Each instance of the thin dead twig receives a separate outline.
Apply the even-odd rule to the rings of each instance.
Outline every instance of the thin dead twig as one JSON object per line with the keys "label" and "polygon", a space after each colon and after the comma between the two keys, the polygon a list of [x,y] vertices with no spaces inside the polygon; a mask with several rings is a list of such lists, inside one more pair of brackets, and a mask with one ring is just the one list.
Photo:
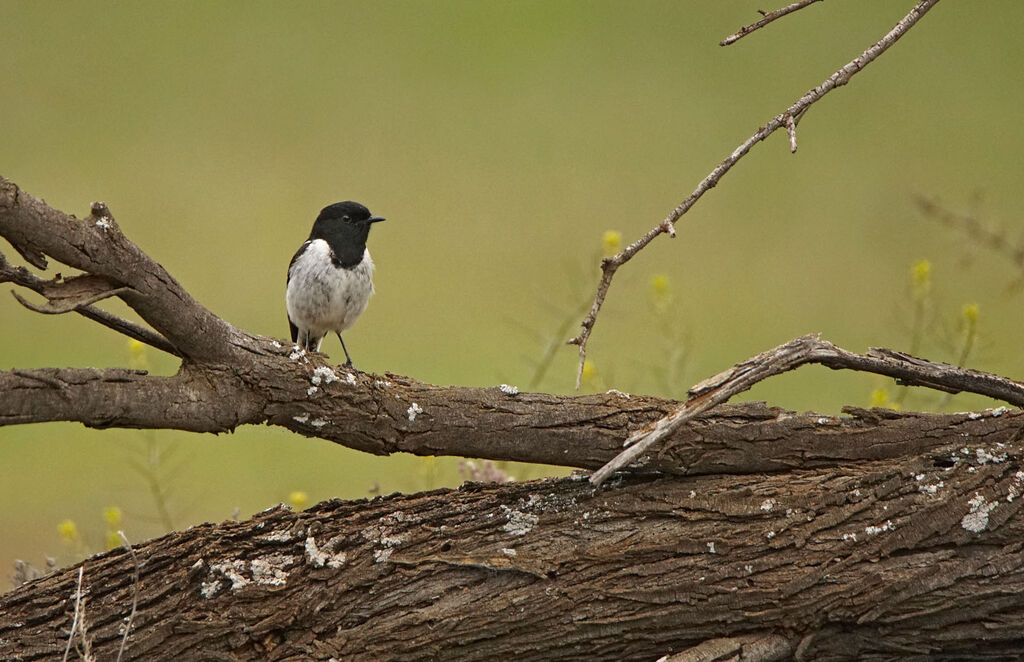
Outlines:
{"label": "thin dead twig", "polygon": [[76,601],[72,624],[62,662],[67,662],[75,634],[79,629],[80,611],[82,595],[82,586],[84,571],[84,566],[80,566],[78,574],[77,586],[75,594]]}
{"label": "thin dead twig", "polygon": [[800,337],[737,364],[731,368],[692,387],[689,392],[690,398],[670,414],[632,434],[625,442],[627,448],[593,474],[589,482],[598,487],[613,473],[631,464],[655,444],[667,438],[689,420],[772,376],[786,372],[808,363],[820,364],[833,369],[845,369],[875,373],[894,378],[901,384],[926,387],[950,393],[970,392],[1002,400],[1018,407],[1024,407],[1024,384],[991,374],[918,358],[907,354],[883,348],[873,348],[863,355],[847,351],[821,339],[817,334]]}
{"label": "thin dead twig", "polygon": [[762,19],[752,24],[743,27],[735,33],[724,39],[720,42],[720,46],[727,46],[737,41],[747,35],[767,25],[773,21],[784,16],[801,9],[820,0],[801,0],[785,7],[769,12],[760,11],[763,17]]}
{"label": "thin dead twig", "polygon": [[[175,356],[181,357],[181,353],[162,334],[124,319],[93,305],[86,304],[74,306],[74,312],[129,337]],[[23,267],[17,267],[8,262],[4,255],[0,252],[0,282],[12,282],[47,297],[47,286],[53,286],[54,282],[36,276]],[[12,294],[24,306],[37,312],[43,312],[37,307],[24,300],[17,292],[12,290]]]}
{"label": "thin dead twig", "polygon": [[1014,241],[1009,238],[1004,228],[983,222],[973,214],[953,211],[942,205],[939,201],[922,196],[916,196],[916,203],[924,214],[946,225],[962,231],[968,238],[1008,258],[1018,270],[1024,274],[1024,241]]}
{"label": "thin dead twig", "polygon": [[140,567],[137,556],[123,531],[118,530],[117,533],[123,544],[130,556],[133,563],[133,595],[131,611],[126,624],[124,633],[116,660],[116,662],[121,662],[122,658],[137,610],[140,586]]}
{"label": "thin dead twig", "polygon": [[805,94],[796,102],[759,129],[710,172],[698,185],[695,190],[660,223],[616,255],[601,261],[602,275],[589,313],[581,323],[581,332],[566,343],[579,346],[579,358],[575,388],[579,389],[586,355],[586,346],[614,275],[618,268],[627,262],[648,244],[661,234],[675,235],[675,223],[743,157],[758,143],[764,140],[778,129],[792,125],[791,132],[791,147],[795,146],[795,127],[809,107],[833,90],[848,83],[851,78],[894,44],[930,10],[940,0],[920,0],[887,34],[857,57],[838,70],[822,83]]}

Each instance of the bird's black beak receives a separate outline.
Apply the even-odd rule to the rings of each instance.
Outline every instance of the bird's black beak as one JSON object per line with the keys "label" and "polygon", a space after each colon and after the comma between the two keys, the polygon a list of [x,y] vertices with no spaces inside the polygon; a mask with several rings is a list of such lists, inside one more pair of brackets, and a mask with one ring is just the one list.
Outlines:
{"label": "bird's black beak", "polygon": [[374,223],[386,220],[384,217],[375,216],[371,216],[369,220],[370,223]]}

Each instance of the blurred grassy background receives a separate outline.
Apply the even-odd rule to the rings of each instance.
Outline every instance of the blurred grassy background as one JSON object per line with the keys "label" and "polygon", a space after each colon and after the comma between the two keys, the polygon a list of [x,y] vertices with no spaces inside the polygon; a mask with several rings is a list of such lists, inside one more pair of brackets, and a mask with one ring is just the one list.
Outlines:
{"label": "blurred grassy background", "polygon": [[[664,217],[713,167],[759,126],[886,32],[912,3],[883,0],[815,5],[725,49],[717,41],[754,19],[763,2],[290,2],[0,2],[5,44],[0,52],[0,172],[57,208],[83,215],[93,199],[107,201],[126,233],[216,313],[249,331],[286,337],[283,293],[286,264],[322,205],[355,198],[389,219],[369,239],[378,269],[376,298],[346,340],[359,368],[464,385],[529,384],[546,347],[575,333],[579,306],[592,297],[604,232],[614,229],[629,243]],[[1018,233],[1024,144],[1021,128],[1024,3],[1012,0],[983,3],[942,3],[890,52],[811,110],[799,127],[799,154],[790,156],[783,133],[760,145],[684,218],[675,241],[662,237],[619,273],[591,341],[587,387],[680,396],[687,386],[756,352],[813,330],[849,349],[910,346],[916,302],[924,295],[921,353],[954,362],[963,339],[963,304],[979,304],[977,344],[968,365],[1020,377],[1018,272],[1008,260],[919,212],[913,197],[925,195]],[[456,459],[374,458],[272,428],[247,428],[221,438],[172,432],[90,431],[74,424],[0,428],[0,566],[103,550],[106,528],[122,528],[136,542],[164,531],[143,471],[153,452],[169,453],[155,471],[175,527],[250,514],[304,491],[309,501],[457,484]],[[75,316],[42,317],[0,299],[0,367],[148,365],[155,373],[173,373],[177,364],[154,350],[133,356],[125,339]],[[756,388],[749,397],[796,409],[836,413],[843,404],[868,405],[883,379],[808,368]],[[573,381],[575,348],[559,347],[539,389],[567,393]],[[930,290],[912,289],[911,266],[921,258],[931,261]],[[57,524],[68,518],[77,524],[78,541],[62,542]],[[912,395],[903,406],[934,407],[938,398]],[[988,406],[990,402],[957,397],[948,408]],[[545,469],[514,467],[517,478],[536,477]],[[101,515],[111,505],[124,512],[114,525]],[[341,348],[329,338],[324,348],[337,361]]]}

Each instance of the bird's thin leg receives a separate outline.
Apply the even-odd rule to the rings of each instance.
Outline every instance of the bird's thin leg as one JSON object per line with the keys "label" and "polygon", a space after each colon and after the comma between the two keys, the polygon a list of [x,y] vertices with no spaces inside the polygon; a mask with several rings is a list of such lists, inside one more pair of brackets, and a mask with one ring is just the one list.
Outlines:
{"label": "bird's thin leg", "polygon": [[346,356],[346,361],[345,366],[354,369],[354,366],[352,362],[344,342],[340,333],[341,332],[337,332],[338,337]]}

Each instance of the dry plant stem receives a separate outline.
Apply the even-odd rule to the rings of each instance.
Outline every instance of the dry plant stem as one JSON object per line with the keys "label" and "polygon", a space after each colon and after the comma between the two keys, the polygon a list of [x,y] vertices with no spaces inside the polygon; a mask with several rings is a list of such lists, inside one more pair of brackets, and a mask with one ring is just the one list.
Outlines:
{"label": "dry plant stem", "polygon": [[133,594],[132,605],[116,660],[116,662],[121,662],[122,658],[137,610],[138,605],[140,582],[140,568],[138,559],[135,552],[123,531],[119,530],[117,533],[122,542],[124,547],[128,552],[131,558],[133,565]]}
{"label": "dry plant stem", "polygon": [[79,567],[78,572],[78,578],[77,587],[75,593],[75,607],[73,615],[73,619],[66,648],[63,657],[63,662],[67,662],[70,651],[75,634],[79,628],[80,609],[82,594],[82,584],[84,569],[84,565]]}
{"label": "dry plant stem", "polygon": [[747,35],[761,28],[775,20],[821,0],[801,0],[785,7],[769,12],[765,12],[761,11],[763,18],[755,23],[742,27],[740,30],[726,38],[720,42],[720,46],[727,46],[737,41]]}
{"label": "dry plant stem", "polygon": [[942,206],[938,201],[921,196],[915,200],[923,213],[947,225],[963,232],[973,242],[979,243],[990,249],[1007,257],[1022,274],[1024,274],[1024,243],[1011,241],[1004,230],[998,227],[993,227],[982,222],[972,214],[955,212]]}
{"label": "dry plant stem", "polygon": [[663,232],[675,237],[675,223],[743,157],[758,143],[764,140],[778,129],[791,126],[791,148],[795,146],[795,127],[809,107],[833,90],[848,83],[850,79],[900,39],[925,14],[940,0],[922,0],[881,39],[834,73],[818,86],[810,90],[791,106],[771,120],[740,145],[699,183],[695,190],[660,223],[617,255],[602,260],[602,275],[590,311],[581,324],[581,332],[567,343],[579,345],[579,362],[575,387],[579,388],[586,354],[586,346],[616,270]]}
{"label": "dry plant stem", "polygon": [[654,445],[677,432],[684,423],[772,376],[786,372],[808,363],[820,364],[833,369],[845,369],[868,372],[892,377],[902,384],[928,387],[950,393],[971,392],[1005,401],[1017,407],[1024,407],[1024,385],[1002,377],[917,358],[910,355],[882,348],[872,348],[865,356],[850,352],[820,339],[818,335],[807,335],[766,351],[690,388],[690,398],[672,413],[636,432],[625,443],[627,448],[591,476],[590,483],[600,486],[612,473],[629,465]]}

